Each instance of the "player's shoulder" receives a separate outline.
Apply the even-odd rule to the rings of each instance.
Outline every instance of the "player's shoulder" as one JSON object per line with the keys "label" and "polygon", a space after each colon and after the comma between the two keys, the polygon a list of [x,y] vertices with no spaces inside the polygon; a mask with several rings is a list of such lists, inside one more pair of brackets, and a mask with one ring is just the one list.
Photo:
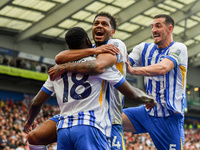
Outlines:
{"label": "player's shoulder", "polygon": [[175,42],[173,46],[171,46],[182,50],[187,50],[187,46],[183,43],[179,42]]}
{"label": "player's shoulder", "polygon": [[74,61],[71,63],[80,63],[88,61],[96,60],[96,57],[92,56],[87,56],[89,57],[85,57],[79,60]]}
{"label": "player's shoulder", "polygon": [[155,46],[155,43],[142,42],[138,45],[145,47],[143,46],[151,46],[151,47]]}
{"label": "player's shoulder", "polygon": [[183,43],[179,42],[175,42],[174,45],[176,45],[185,47],[187,46]]}
{"label": "player's shoulder", "polygon": [[154,43],[150,43],[142,42],[134,47],[138,48],[136,49],[144,49],[145,46],[150,47],[148,46],[153,47],[154,45]]}
{"label": "player's shoulder", "polygon": [[112,44],[116,46],[117,48],[119,45],[123,45],[126,46],[124,42],[122,40],[118,39],[110,39],[108,42],[108,44]]}

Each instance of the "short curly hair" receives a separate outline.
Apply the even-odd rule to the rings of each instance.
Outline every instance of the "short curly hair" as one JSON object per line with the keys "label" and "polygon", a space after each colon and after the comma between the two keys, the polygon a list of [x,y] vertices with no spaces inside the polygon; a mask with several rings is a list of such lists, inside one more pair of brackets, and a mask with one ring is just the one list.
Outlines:
{"label": "short curly hair", "polygon": [[70,50],[71,49],[81,49],[84,44],[86,39],[88,38],[88,34],[87,33],[83,28],[79,27],[74,27],[70,29],[65,35],[65,40]]}
{"label": "short curly hair", "polygon": [[107,12],[101,12],[99,13],[98,13],[95,17],[93,21],[94,22],[97,17],[100,16],[106,17],[110,19],[110,23],[113,29],[116,30],[117,26],[117,22],[116,18],[109,13]]}

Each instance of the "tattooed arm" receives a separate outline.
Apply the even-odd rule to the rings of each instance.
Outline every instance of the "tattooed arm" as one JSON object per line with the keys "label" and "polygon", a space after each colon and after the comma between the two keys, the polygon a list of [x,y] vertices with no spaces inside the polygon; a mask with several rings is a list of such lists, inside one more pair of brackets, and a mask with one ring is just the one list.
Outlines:
{"label": "tattooed arm", "polygon": [[80,63],[67,63],[58,65],[54,65],[56,66],[50,68],[48,72],[50,76],[50,79],[53,80],[58,76],[62,74],[67,71],[72,72],[84,74],[97,74],[105,72],[105,70],[113,65],[117,62],[117,58],[116,55],[112,55],[112,54],[107,53],[105,54],[98,55],[97,59],[93,61],[84,62]]}

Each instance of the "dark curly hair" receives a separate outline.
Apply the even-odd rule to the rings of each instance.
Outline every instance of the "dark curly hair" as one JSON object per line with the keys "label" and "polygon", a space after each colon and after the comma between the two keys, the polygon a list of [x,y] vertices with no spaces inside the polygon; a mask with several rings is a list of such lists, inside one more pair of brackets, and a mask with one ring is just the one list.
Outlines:
{"label": "dark curly hair", "polygon": [[110,23],[113,29],[116,30],[117,26],[117,22],[116,18],[109,13],[107,12],[101,12],[99,13],[98,13],[95,17],[93,21],[94,22],[97,17],[100,16],[106,17],[110,19]]}
{"label": "dark curly hair", "polygon": [[70,29],[65,35],[65,40],[70,50],[71,49],[81,49],[82,47],[85,43],[85,41],[88,37],[88,35],[84,29],[80,27],[74,27]]}

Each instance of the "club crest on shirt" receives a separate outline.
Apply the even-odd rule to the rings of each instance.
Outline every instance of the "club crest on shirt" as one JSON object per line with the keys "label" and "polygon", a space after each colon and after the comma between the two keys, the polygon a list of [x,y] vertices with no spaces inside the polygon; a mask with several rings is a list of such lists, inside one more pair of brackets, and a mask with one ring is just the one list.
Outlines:
{"label": "club crest on shirt", "polygon": [[118,42],[114,42],[113,45],[117,47],[119,46],[119,43]]}
{"label": "club crest on shirt", "polygon": [[179,56],[181,52],[181,50],[179,49],[174,53]]}

